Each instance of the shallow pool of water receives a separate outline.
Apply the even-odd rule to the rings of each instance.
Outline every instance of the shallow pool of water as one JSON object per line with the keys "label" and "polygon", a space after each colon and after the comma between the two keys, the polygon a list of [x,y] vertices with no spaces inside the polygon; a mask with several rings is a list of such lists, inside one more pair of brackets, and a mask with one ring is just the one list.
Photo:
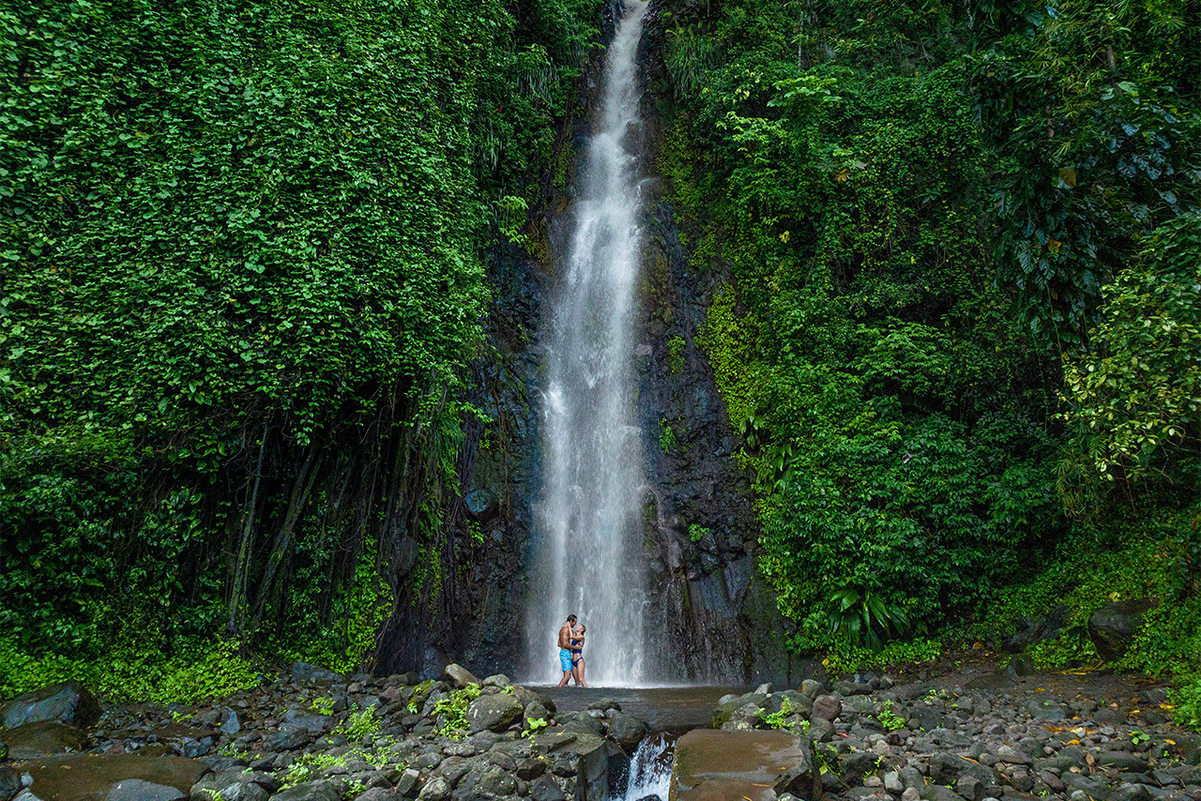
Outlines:
{"label": "shallow pool of water", "polygon": [[538,686],[531,688],[550,697],[555,703],[558,711],[585,711],[589,704],[603,698],[610,698],[620,703],[622,711],[648,723],[653,730],[680,733],[691,729],[710,726],[713,710],[719,698],[729,693],[742,694],[754,688],[743,686],[701,686],[654,688],[587,688]]}

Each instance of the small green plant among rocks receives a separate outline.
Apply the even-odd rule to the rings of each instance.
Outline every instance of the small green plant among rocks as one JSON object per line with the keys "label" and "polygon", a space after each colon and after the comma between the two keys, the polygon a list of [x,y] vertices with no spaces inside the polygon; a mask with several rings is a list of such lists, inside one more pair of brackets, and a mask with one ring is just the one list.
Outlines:
{"label": "small green plant among rocks", "polygon": [[465,715],[466,707],[481,694],[481,687],[476,684],[469,684],[465,687],[455,691],[445,698],[438,701],[433,712],[435,718],[443,717],[446,722],[437,730],[437,734],[452,739],[461,739],[466,736],[468,725]]}
{"label": "small green plant among rocks", "polygon": [[879,722],[887,731],[895,731],[906,727],[906,723],[905,719],[895,714],[892,710],[892,701],[885,701],[882,706],[881,710],[877,716]]}
{"label": "small green plant among rocks", "polygon": [[549,725],[547,720],[543,718],[531,718],[526,720],[527,729],[522,733],[522,737],[530,737]]}
{"label": "small green plant among rocks", "polygon": [[1174,706],[1173,715],[1177,724],[1186,727],[1201,731],[1201,676],[1189,683],[1187,683],[1169,696]]}
{"label": "small green plant among rocks", "polygon": [[334,734],[344,735],[349,741],[354,742],[361,740],[365,736],[376,733],[380,730],[380,722],[376,716],[376,710],[374,706],[368,706],[350,715],[345,722],[334,729]]}
{"label": "small green plant among rocks", "polygon": [[321,715],[332,715],[334,711],[334,700],[330,697],[320,697],[313,700],[311,709]]}

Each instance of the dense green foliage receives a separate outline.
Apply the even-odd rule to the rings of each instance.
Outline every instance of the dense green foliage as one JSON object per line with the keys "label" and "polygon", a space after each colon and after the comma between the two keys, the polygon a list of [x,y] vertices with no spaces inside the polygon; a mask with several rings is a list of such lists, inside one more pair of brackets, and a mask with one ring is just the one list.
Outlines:
{"label": "dense green foliage", "polygon": [[0,3],[0,47],[11,78],[0,108],[0,254],[5,278],[0,318],[0,619],[7,653],[96,656],[115,640],[157,651],[207,642],[217,632],[350,668],[364,657],[397,589],[381,582],[379,569],[398,530],[436,541],[441,493],[451,479],[462,411],[454,388],[475,349],[487,292],[482,257],[509,213],[538,201],[539,173],[550,169],[555,128],[594,37],[592,2],[549,0],[531,3],[394,1],[127,3],[77,2]]}
{"label": "dense green foliage", "polygon": [[[1086,512],[1117,509],[1123,520],[1139,517],[1121,504],[1137,497],[1167,505],[1170,520],[1160,545],[1178,552],[1199,536],[1184,505],[1198,491],[1197,338],[1201,253],[1197,236],[1201,159],[1196,8],[1184,2],[925,5],[921,7],[813,0],[780,4],[736,0],[721,4],[674,2],[665,18],[666,93],[674,98],[659,166],[671,177],[678,223],[696,267],[729,275],[698,334],[734,423],[746,437],[739,459],[755,473],[762,541],[761,566],[778,590],[780,610],[797,622],[796,648],[837,650],[970,621],[997,601],[1002,587],[1034,577],[1070,531],[1090,557],[1098,547]],[[1182,614],[1170,625],[1174,654],[1191,653],[1198,624]],[[1194,572],[1181,603],[1197,596]]]}

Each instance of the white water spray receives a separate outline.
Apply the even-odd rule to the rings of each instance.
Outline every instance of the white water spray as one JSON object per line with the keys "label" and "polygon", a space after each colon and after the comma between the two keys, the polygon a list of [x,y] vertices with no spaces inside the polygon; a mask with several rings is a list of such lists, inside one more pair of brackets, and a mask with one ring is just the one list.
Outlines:
{"label": "white water spray", "polygon": [[645,0],[629,0],[607,54],[599,126],[589,142],[581,195],[574,209],[575,223],[552,316],[544,413],[545,448],[541,499],[535,508],[540,549],[525,623],[529,680],[554,684],[560,678],[557,632],[570,612],[587,626],[585,653],[588,683],[600,686],[640,686],[646,678],[643,607],[646,602],[641,538],[642,458],[640,431],[633,425],[632,314],[642,246],[637,154],[633,151],[639,118],[636,54],[647,6]]}
{"label": "white water spray", "polygon": [[669,798],[674,743],[663,734],[659,734],[644,739],[636,750],[630,764],[626,789],[621,801],[639,801],[649,796],[655,796],[664,801]]}

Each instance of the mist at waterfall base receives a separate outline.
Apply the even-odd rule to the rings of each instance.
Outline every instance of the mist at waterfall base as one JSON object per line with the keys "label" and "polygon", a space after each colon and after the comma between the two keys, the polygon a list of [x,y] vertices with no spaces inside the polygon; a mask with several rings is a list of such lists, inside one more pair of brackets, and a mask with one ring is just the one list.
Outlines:
{"label": "mist at waterfall base", "polygon": [[561,282],[554,297],[547,346],[547,381],[542,399],[544,448],[541,497],[535,506],[536,544],[526,620],[526,681],[553,684],[560,679],[557,632],[571,612],[588,628],[584,650],[588,683],[600,686],[644,686],[656,678],[648,650],[644,612],[647,601],[641,523],[644,489],[641,431],[634,425],[632,358],[635,292],[641,257],[639,162],[634,144],[640,120],[636,56],[647,6],[645,0],[628,0],[606,55],[599,117],[587,147],[580,193],[572,208],[573,227],[566,253],[558,259]]}

